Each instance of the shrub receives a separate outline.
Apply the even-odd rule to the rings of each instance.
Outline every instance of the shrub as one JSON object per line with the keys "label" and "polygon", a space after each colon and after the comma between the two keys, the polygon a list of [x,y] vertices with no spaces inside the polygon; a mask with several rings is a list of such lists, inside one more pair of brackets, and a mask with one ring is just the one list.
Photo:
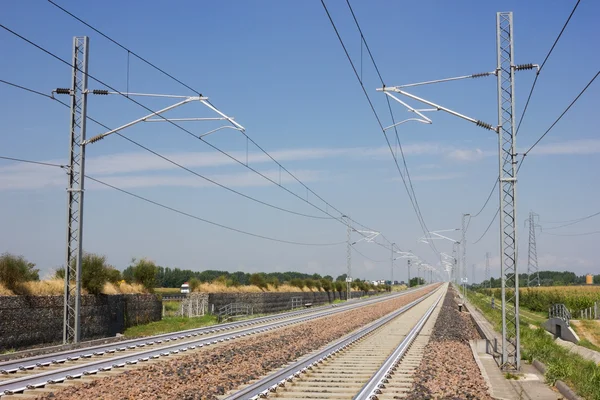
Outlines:
{"label": "shrub", "polygon": [[122,279],[121,274],[121,272],[115,268],[111,266],[107,266],[107,281],[114,285],[118,284]]}
{"label": "shrub", "polygon": [[262,290],[267,289],[267,283],[264,274],[256,273],[252,274],[251,273],[249,280],[250,284],[258,287]]}
{"label": "shrub", "polygon": [[135,282],[143,285],[149,292],[153,292],[158,271],[158,268],[154,262],[143,258],[144,259],[139,260],[136,264],[132,266],[133,277]]}
{"label": "shrub", "polygon": [[280,282],[278,278],[276,277],[272,277],[268,279],[268,284],[272,286],[276,289],[279,288],[280,284]]}
{"label": "shrub", "polygon": [[190,292],[194,292],[199,286],[201,282],[200,281],[200,280],[195,277],[192,277],[188,282],[190,290]]}
{"label": "shrub", "polygon": [[298,288],[301,290],[304,288],[305,284],[304,280],[299,278],[292,278],[289,283],[290,285]]}
{"label": "shrub", "polygon": [[15,293],[21,292],[24,290],[22,284],[28,281],[35,281],[39,280],[39,269],[34,269],[35,264],[29,262],[22,256],[16,256],[9,253],[3,253],[0,257],[0,283],[9,290]]}
{"label": "shrub", "polygon": [[305,285],[308,289],[312,291],[315,286],[315,282],[311,279],[306,279],[305,281]]}
{"label": "shrub", "polygon": [[320,281],[321,286],[326,292],[330,292],[332,289],[332,285],[333,287],[332,281],[329,280],[325,278],[322,278]]}
{"label": "shrub", "polygon": [[[100,294],[104,288],[104,284],[108,281],[109,275],[109,268],[113,268],[106,264],[106,258],[107,257],[91,253],[85,253],[82,258],[81,285],[90,294]],[[75,258],[71,262],[76,263]]]}

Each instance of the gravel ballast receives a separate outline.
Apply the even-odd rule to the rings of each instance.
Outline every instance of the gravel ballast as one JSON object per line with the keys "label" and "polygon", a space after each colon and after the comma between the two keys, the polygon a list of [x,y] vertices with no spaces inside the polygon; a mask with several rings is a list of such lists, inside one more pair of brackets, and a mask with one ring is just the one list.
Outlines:
{"label": "gravel ballast", "polygon": [[433,330],[430,341],[426,347],[422,361],[415,374],[413,387],[408,399],[412,400],[433,399],[474,399],[491,400],[487,384],[481,374],[468,341],[480,337],[468,313],[458,312],[458,307],[454,297],[457,293],[450,288],[445,297],[443,305]]}
{"label": "gravel ballast", "polygon": [[392,300],[266,333],[243,339],[239,339],[234,342],[200,350],[188,355],[130,370],[114,376],[101,378],[88,383],[83,383],[38,396],[37,399],[65,400],[70,399],[101,399],[105,400],[120,399],[215,399],[226,392],[260,377],[273,370],[280,368],[298,358],[315,350],[407,304],[434,288],[428,288]]}

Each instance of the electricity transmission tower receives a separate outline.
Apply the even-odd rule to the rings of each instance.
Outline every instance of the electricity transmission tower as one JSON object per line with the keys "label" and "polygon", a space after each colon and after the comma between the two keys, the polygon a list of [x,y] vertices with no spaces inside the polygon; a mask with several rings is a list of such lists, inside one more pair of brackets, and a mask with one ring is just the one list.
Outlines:
{"label": "electricity transmission tower", "polygon": [[461,245],[462,249],[461,262],[461,277],[463,282],[464,290],[464,294],[466,297],[467,273],[467,264],[466,249],[467,245],[466,236],[466,228],[467,230],[466,222],[466,218],[471,215],[467,213],[468,214],[462,214],[462,234]]}
{"label": "electricity transmission tower", "polygon": [[524,223],[529,225],[529,239],[528,258],[527,281],[527,286],[540,286],[540,281],[538,265],[536,243],[536,238],[535,229],[539,226],[536,221],[539,220],[539,215],[531,211],[530,211],[528,220]]}
{"label": "electricity transmission tower", "polygon": [[[419,122],[432,124],[432,120],[422,114],[428,112],[442,111],[468,121],[482,128],[493,131],[497,134],[499,151],[500,213],[500,251],[502,294],[502,358],[500,366],[504,370],[520,370],[519,297],[518,298],[517,238],[516,223],[517,219],[516,196],[517,171],[515,125],[514,78],[515,71],[524,70],[539,69],[539,65],[531,64],[516,65],[513,58],[514,54],[513,16],[512,12],[497,12],[496,17],[496,38],[497,66],[494,71],[395,86],[388,86],[377,89],[404,106],[410,112],[420,116]],[[497,77],[498,119],[498,126],[465,115],[407,92],[406,88],[473,78],[487,77],[493,75]],[[415,109],[394,94],[399,94],[427,105],[432,108]]]}
{"label": "electricity transmission tower", "polygon": [[[63,339],[63,343],[78,343],[81,338],[80,303],[81,295],[81,280],[83,245],[84,183],[85,173],[85,155],[86,147],[110,135],[142,122],[202,121],[226,121],[230,123],[197,136],[200,138],[226,128],[234,129],[243,132],[245,128],[207,102],[208,98],[201,96],[185,96],[121,92],[102,89],[88,90],[88,71],[89,37],[83,36],[73,38],[73,51],[71,88],[56,88],[52,94],[69,95],[71,99],[70,124],[70,153],[67,169],[68,180],[67,195],[67,238],[65,268]],[[181,101],[104,133],[86,140],[87,94],[102,95],[119,95],[125,97],[137,96],[171,98],[177,98]],[[219,117],[197,118],[165,118],[161,114],[191,102],[200,102],[213,112],[217,113]],[[152,119],[158,115],[159,119]]]}
{"label": "electricity transmission tower", "polygon": [[72,80],[70,89],[63,89],[61,94],[69,94],[71,98],[70,137],[70,150],[69,163],[67,171],[68,178],[67,197],[67,244],[65,266],[63,343],[80,342],[80,308],[82,248],[83,213],[85,161],[85,146],[81,144],[86,138],[86,126],[89,38],[85,37],[74,37],[73,42]]}
{"label": "electricity transmission tower", "polygon": [[350,294],[352,278],[351,277],[352,272],[351,269],[351,259],[352,253],[351,247],[352,245],[351,240],[351,236],[352,228],[350,222],[350,217],[344,215],[341,217],[346,219],[347,227],[347,269],[346,280],[347,300],[350,300]]}

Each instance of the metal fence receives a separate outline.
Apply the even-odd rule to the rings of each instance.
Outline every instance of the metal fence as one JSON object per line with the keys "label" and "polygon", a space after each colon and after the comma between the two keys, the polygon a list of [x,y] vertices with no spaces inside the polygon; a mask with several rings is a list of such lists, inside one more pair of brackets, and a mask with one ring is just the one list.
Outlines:
{"label": "metal fence", "polygon": [[240,316],[247,316],[253,314],[253,306],[243,303],[232,303],[227,305],[220,308],[217,315],[218,317],[218,321],[221,322],[226,321],[232,318]]}
{"label": "metal fence", "polygon": [[194,298],[186,298],[178,304],[178,308],[174,309],[167,307],[163,301],[163,317],[172,317],[176,316],[185,317],[197,317],[204,316],[207,312],[208,305],[206,299]]}
{"label": "metal fence", "polygon": [[580,319],[599,319],[600,304],[597,302],[595,302],[594,305],[588,308],[579,311],[579,315]]}
{"label": "metal fence", "polygon": [[567,307],[563,304],[553,304],[549,309],[549,318],[557,318],[561,319],[566,322],[566,323],[568,327],[571,319],[572,319],[571,314]]}
{"label": "metal fence", "polygon": [[302,308],[303,306],[303,297],[291,297],[291,309],[293,310],[297,308]]}

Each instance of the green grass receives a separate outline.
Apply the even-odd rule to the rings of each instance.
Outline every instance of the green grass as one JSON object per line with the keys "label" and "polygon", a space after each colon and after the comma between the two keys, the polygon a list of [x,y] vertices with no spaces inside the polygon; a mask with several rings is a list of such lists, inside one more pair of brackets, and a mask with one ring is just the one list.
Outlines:
{"label": "green grass", "polygon": [[180,294],[180,288],[154,288],[154,292],[160,294]]}
{"label": "green grass", "polygon": [[139,325],[126,329],[124,335],[129,338],[141,337],[173,332],[190,329],[213,325],[217,323],[216,316],[210,315],[204,315],[206,316],[192,318],[184,317],[166,317],[161,320],[147,324]]}
{"label": "green grass", "polygon": [[337,299],[333,300],[332,304],[336,304],[343,303],[346,301],[344,300],[340,299]]}
{"label": "green grass", "polygon": [[[543,328],[535,329],[530,328],[528,324],[533,322],[527,319],[533,317],[522,315],[520,332],[522,359],[531,362],[536,358],[547,366],[545,377],[548,383],[554,384],[559,379],[565,382],[579,395],[586,399],[593,400],[600,400],[600,367],[593,362],[573,353],[555,343],[552,337]],[[481,294],[469,291],[468,296],[471,303],[475,305],[494,326],[497,331],[501,332],[501,312],[500,303],[496,302],[496,308],[492,310],[488,297]]]}

